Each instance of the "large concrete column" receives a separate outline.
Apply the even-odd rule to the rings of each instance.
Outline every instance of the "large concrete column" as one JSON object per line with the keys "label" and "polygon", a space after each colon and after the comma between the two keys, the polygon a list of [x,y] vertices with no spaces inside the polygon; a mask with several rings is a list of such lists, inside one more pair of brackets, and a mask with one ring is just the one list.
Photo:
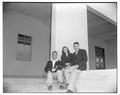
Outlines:
{"label": "large concrete column", "polygon": [[80,48],[85,49],[86,49],[87,53],[88,56],[88,38],[87,17],[87,7],[86,5],[82,3],[82,4],[73,3],[57,4],[54,3],[52,6],[52,25],[51,42],[51,51],[56,50],[57,50],[59,55],[59,60],[60,58],[63,45],[64,46],[68,46],[68,47],[71,52],[75,52],[73,50],[73,43],[77,41],[80,43]]}

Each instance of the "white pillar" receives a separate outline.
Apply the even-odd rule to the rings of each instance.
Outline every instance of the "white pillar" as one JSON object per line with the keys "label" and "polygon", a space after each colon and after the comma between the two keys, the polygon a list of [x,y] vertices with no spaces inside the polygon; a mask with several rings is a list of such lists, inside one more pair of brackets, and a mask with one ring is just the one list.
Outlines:
{"label": "white pillar", "polygon": [[81,49],[85,49],[87,52],[87,56],[88,54],[88,32],[87,28],[88,30],[87,23],[87,6],[83,3],[81,4],[80,2],[79,4],[75,3],[67,3],[55,4],[55,2],[52,6],[52,25],[51,42],[51,51],[56,50],[57,50],[59,55],[59,60],[60,58],[63,45],[64,46],[68,46],[69,49],[72,53],[73,51],[73,43],[77,41],[78,42],[80,43],[80,47]]}

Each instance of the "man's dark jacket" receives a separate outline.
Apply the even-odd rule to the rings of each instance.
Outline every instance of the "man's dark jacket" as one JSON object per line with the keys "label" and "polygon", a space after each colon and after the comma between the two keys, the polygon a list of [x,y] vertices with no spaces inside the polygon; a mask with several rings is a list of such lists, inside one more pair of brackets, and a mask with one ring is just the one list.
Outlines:
{"label": "man's dark jacket", "polygon": [[[53,64],[51,60],[49,60],[46,65],[44,69],[46,73],[49,71],[51,71],[52,73],[53,65]],[[56,68],[56,69],[54,72],[58,71],[57,70],[61,70],[62,69],[62,65],[60,61],[59,60],[55,62],[54,68]]]}
{"label": "man's dark jacket", "polygon": [[86,70],[87,68],[87,63],[86,65],[87,61],[87,57],[86,50],[82,49],[79,49],[79,52],[78,50],[77,55],[74,51],[72,58],[73,65],[78,65],[80,66],[76,69],[81,70]]}

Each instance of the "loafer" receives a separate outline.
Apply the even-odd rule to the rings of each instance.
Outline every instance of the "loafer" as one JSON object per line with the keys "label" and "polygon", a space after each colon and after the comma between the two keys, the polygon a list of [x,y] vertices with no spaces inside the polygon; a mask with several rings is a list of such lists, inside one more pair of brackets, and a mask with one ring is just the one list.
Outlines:
{"label": "loafer", "polygon": [[64,87],[62,85],[58,88],[63,89],[64,89]]}
{"label": "loafer", "polygon": [[64,88],[67,89],[69,85],[70,84],[66,83]]}
{"label": "loafer", "polygon": [[68,89],[66,93],[73,93],[73,91],[69,90]]}
{"label": "loafer", "polygon": [[48,86],[48,90],[52,90],[52,86]]}

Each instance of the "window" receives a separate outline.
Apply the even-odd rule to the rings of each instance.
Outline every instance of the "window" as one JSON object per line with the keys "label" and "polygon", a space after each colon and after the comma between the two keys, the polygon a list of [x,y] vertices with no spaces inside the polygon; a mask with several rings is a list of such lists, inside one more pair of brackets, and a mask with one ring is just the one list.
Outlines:
{"label": "window", "polygon": [[32,37],[30,36],[25,35],[21,34],[18,34],[17,45],[16,58],[16,60],[26,61],[30,61],[31,59],[31,46],[32,42],[31,44],[32,40]]}

